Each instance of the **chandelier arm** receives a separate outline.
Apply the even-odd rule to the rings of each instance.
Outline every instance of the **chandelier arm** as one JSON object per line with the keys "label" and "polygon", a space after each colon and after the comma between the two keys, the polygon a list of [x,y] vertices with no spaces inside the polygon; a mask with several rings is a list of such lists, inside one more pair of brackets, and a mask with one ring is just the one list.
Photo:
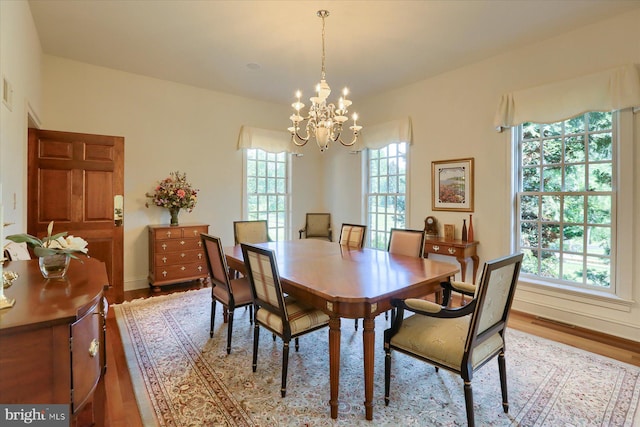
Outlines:
{"label": "chandelier arm", "polygon": [[[310,137],[310,135],[308,131],[307,132],[307,136],[305,137],[300,136],[297,130],[291,133],[291,139],[294,144],[298,146],[304,146],[309,141]],[[297,141],[299,140],[300,142]]]}
{"label": "chandelier arm", "polygon": [[336,142],[340,142],[343,146],[353,146],[357,141],[359,135],[358,133],[354,133],[354,137],[352,141],[348,143],[345,143],[339,135]]}

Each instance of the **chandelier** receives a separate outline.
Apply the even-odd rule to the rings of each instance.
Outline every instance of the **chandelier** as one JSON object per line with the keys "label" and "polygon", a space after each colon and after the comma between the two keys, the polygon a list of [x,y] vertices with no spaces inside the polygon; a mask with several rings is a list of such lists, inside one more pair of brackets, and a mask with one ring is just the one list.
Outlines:
{"label": "chandelier", "polygon": [[[352,114],[353,125],[348,128],[353,132],[353,139],[349,142],[343,142],[342,137],[343,125],[348,119],[348,107],[353,103],[347,99],[348,89],[344,88],[343,95],[338,101],[337,107],[332,103],[327,104],[327,99],[331,93],[331,89],[325,79],[325,19],[330,13],[326,10],[319,10],[316,15],[322,19],[322,60],[321,79],[315,90],[317,96],[310,97],[311,105],[305,118],[301,115],[301,111],[305,106],[300,100],[302,93],[298,90],[296,94],[297,101],[291,105],[295,111],[290,117],[293,125],[287,129],[291,132],[292,142],[298,146],[304,146],[310,139],[314,138],[321,152],[327,150],[330,142],[339,142],[345,146],[353,146],[357,140],[362,126],[357,125],[358,114]],[[301,124],[306,128],[304,137],[300,133]],[[306,125],[302,124],[306,120]]]}

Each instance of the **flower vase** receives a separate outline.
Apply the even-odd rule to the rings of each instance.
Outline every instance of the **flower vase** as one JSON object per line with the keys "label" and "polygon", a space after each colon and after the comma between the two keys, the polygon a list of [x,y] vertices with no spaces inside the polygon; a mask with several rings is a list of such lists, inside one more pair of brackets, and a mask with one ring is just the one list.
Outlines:
{"label": "flower vase", "polygon": [[467,238],[468,236],[468,241],[474,241],[474,232],[472,219],[472,215],[470,213],[469,218],[469,224]]}
{"label": "flower vase", "polygon": [[70,256],[64,253],[62,254],[57,254],[45,256],[39,258],[39,264],[40,270],[44,278],[51,279],[64,278],[68,269],[70,261]]}
{"label": "flower vase", "polygon": [[169,209],[170,215],[170,225],[173,226],[178,226],[179,224],[178,217],[180,209],[178,208],[174,208],[176,209]]}

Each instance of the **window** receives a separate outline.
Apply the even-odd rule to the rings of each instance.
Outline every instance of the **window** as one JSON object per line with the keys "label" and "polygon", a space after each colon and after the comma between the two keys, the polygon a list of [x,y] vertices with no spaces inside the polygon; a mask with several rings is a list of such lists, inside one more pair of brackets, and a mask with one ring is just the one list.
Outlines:
{"label": "window", "polygon": [[616,113],[592,112],[565,121],[549,124],[525,123],[515,129],[517,188],[516,226],[517,231],[516,249],[524,253],[521,275],[552,283],[615,293],[616,212],[617,200]]}
{"label": "window", "polygon": [[367,189],[366,194],[367,218],[369,230],[369,235],[368,247],[387,250],[390,228],[406,228],[407,163],[408,151],[408,143],[391,143],[380,149],[370,149],[366,150]]}
{"label": "window", "polygon": [[289,182],[290,170],[289,156],[286,152],[272,153],[257,149],[246,149],[245,154],[245,213],[246,220],[268,220],[269,236],[274,240],[284,240],[288,238],[290,186]]}

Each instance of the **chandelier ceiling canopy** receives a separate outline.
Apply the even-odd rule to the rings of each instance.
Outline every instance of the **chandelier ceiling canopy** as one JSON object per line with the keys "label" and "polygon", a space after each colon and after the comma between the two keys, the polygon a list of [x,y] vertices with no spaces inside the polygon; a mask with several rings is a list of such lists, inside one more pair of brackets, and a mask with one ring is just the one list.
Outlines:
{"label": "chandelier ceiling canopy", "polygon": [[[294,112],[290,117],[292,124],[288,129],[293,143],[298,146],[304,146],[310,139],[314,138],[321,152],[328,149],[330,142],[339,142],[345,146],[351,146],[355,144],[362,126],[357,125],[358,114],[352,114],[353,125],[349,127],[353,135],[352,141],[348,142],[342,141],[343,124],[348,121],[348,108],[353,102],[347,99],[348,90],[345,86],[337,104],[327,103],[331,90],[325,78],[325,18],[329,16],[329,10],[319,10],[316,15],[322,19],[322,58],[321,79],[315,89],[317,95],[310,97],[311,105],[305,117],[301,110],[306,106],[300,100],[302,95],[299,89],[296,93],[297,100],[292,105]],[[301,124],[305,129],[304,135],[300,135]]]}

